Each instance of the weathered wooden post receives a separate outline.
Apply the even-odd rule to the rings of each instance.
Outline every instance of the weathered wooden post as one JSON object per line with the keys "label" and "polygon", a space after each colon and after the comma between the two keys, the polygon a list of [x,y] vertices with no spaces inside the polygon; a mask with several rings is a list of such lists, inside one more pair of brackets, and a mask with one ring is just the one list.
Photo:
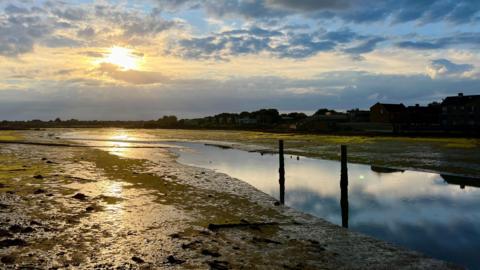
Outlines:
{"label": "weathered wooden post", "polygon": [[344,228],[348,228],[349,205],[348,200],[348,180],[347,157],[347,146],[343,145],[341,147],[341,178],[340,182],[341,192],[341,198],[340,205],[341,203],[342,221],[342,225]]}
{"label": "weathered wooden post", "polygon": [[280,202],[282,205],[286,202],[284,200],[285,194],[285,177],[284,158],[284,144],[283,140],[279,140],[279,175],[280,195]]}

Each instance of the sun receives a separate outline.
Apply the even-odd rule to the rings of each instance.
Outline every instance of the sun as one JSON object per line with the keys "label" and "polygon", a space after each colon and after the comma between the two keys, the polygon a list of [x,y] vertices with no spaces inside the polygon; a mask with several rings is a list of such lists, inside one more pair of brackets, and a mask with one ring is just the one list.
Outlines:
{"label": "sun", "polygon": [[104,58],[103,62],[110,63],[116,65],[125,70],[133,70],[138,68],[140,63],[141,58],[133,53],[131,49],[120,47],[115,46],[111,48],[109,54]]}

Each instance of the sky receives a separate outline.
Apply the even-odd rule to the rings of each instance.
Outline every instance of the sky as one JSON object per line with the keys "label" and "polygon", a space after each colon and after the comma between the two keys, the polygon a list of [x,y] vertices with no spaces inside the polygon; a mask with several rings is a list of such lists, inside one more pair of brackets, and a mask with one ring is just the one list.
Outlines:
{"label": "sky", "polygon": [[301,111],[309,113],[325,107],[340,110],[355,108],[367,109],[376,102],[414,104],[426,104],[460,92],[480,95],[480,0],[387,0],[383,1],[347,0],[165,0],[116,1],[62,0],[41,1],[27,0],[12,1],[0,0],[0,120],[53,119],[146,120],[172,114],[182,117],[198,117],[217,113],[249,111],[265,108],[277,108],[282,112]]}

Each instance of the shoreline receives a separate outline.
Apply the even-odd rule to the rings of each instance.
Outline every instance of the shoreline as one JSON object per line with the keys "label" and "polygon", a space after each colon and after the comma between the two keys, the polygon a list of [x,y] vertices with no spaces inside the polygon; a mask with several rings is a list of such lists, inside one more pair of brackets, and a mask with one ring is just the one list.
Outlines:
{"label": "shoreline", "polygon": [[[232,149],[263,154],[278,154],[278,150],[272,148],[255,145],[249,145],[239,142],[227,142],[200,140],[167,140],[159,142],[167,143],[184,142],[189,142],[203,144],[206,146],[217,147],[223,149]],[[464,173],[457,173],[432,169],[428,169],[416,167],[394,166],[386,166],[379,164],[357,162],[353,161],[348,164],[357,164],[382,167],[390,169],[409,171],[413,171],[445,175],[449,176],[466,177],[480,180],[480,175]],[[11,144],[30,145],[56,147],[77,148],[111,148],[111,146],[74,144],[47,142],[41,142],[18,140],[0,140],[0,145],[5,144]],[[285,151],[285,155],[293,155],[307,158],[311,158],[325,160],[339,161],[339,158],[333,159],[324,158],[299,150],[294,150],[286,148]],[[168,149],[170,146],[120,146],[117,148],[136,149]],[[98,140],[96,141],[113,142],[129,142],[129,141],[115,140]],[[145,143],[143,142],[130,141],[134,143]],[[73,140],[74,143],[77,140]]]}
{"label": "shoreline", "polygon": [[[78,268],[128,266],[134,269],[147,269],[159,267],[209,269],[236,269],[243,266],[257,269],[290,268],[313,269],[320,267],[327,269],[361,269],[368,265],[369,269],[386,269],[393,265],[399,269],[461,269],[456,266],[347,230],[323,220],[287,207],[275,206],[275,199],[242,181],[213,171],[179,164],[170,151],[163,151],[157,162],[148,162],[138,155],[136,160],[110,154],[106,151],[87,148],[62,148],[26,145],[17,145],[0,149],[11,155],[10,162],[18,157],[20,163],[26,162],[36,164],[35,170],[9,172],[22,182],[31,183],[35,186],[18,186],[14,180],[1,179],[5,186],[13,188],[15,193],[2,193],[1,202],[8,206],[0,214],[3,229],[16,238],[6,239],[20,239],[27,244],[1,248],[3,257],[13,259],[13,264],[3,264],[8,268],[29,262],[51,267],[73,267]],[[31,223],[29,215],[36,216],[32,233],[8,232],[15,225],[26,228]],[[10,196],[33,206],[27,209],[8,203]],[[36,211],[46,207],[52,211],[48,216],[39,215]],[[6,222],[5,217],[19,215],[25,211],[25,217]],[[32,172],[42,172],[42,179],[32,179]],[[52,239],[64,239],[65,243],[52,243]],[[75,257],[79,252],[86,256]],[[27,146],[30,152],[22,151]],[[46,193],[37,193],[42,188]],[[55,254],[50,253],[50,249],[56,250]]]}

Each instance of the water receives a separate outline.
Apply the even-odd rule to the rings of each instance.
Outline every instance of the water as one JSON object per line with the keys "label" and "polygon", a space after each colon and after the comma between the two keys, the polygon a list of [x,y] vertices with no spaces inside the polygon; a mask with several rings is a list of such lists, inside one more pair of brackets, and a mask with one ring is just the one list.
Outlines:
{"label": "water", "polygon": [[[480,248],[480,189],[473,185],[480,185],[476,180],[415,171],[399,171],[356,164],[348,164],[349,187],[349,229],[362,233],[421,252],[430,256],[467,266],[472,269],[480,269],[480,260],[478,256]],[[337,224],[342,225],[340,201],[340,162],[301,157],[299,161],[293,156],[285,155],[286,191],[285,201],[287,205]],[[184,147],[172,150],[179,154],[179,162],[186,164],[212,169],[242,180],[271,195],[278,198],[278,155],[265,155],[232,149],[227,149],[195,143],[174,143]]]}
{"label": "water", "polygon": [[[432,257],[456,263],[474,269],[480,269],[480,187],[480,180],[413,171],[400,171],[357,164],[348,164],[348,195],[349,203],[348,228],[410,249],[419,251]],[[134,140],[127,136],[113,136],[109,130],[100,132],[64,134],[66,138],[83,138],[93,145],[116,145],[119,151],[132,151],[120,148],[144,145],[157,146],[174,145],[173,151],[179,155],[178,161],[181,163],[215,170],[247,182],[264,192],[278,199],[278,155],[265,155],[233,149],[224,149],[199,143],[178,142],[170,143],[160,141],[154,136],[136,132]],[[287,205],[342,226],[342,210],[340,206],[340,162],[301,157],[285,155],[286,191],[285,200]],[[135,155],[154,159],[156,149],[135,149]]]}

